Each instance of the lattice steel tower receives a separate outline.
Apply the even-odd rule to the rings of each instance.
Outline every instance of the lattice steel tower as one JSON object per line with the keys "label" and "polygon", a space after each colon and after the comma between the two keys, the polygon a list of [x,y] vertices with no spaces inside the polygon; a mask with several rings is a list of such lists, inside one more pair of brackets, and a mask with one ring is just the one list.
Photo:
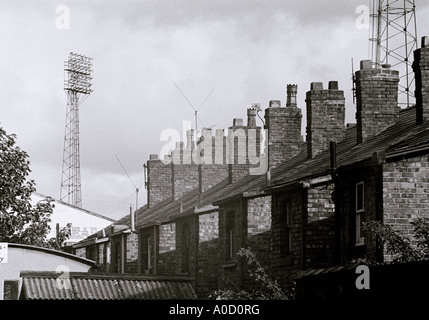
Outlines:
{"label": "lattice steel tower", "polygon": [[89,95],[92,91],[92,58],[71,52],[68,59],[64,65],[64,87],[67,97],[67,104],[65,130],[64,143],[60,200],[78,207],[82,207],[81,192],[80,158],[79,151],[79,106]]}
{"label": "lattice steel tower", "polygon": [[379,67],[384,64],[390,64],[392,68],[396,69],[400,72],[399,95],[399,103],[407,107],[415,103],[414,90],[414,76],[412,67],[413,57],[413,53],[417,48],[417,29],[415,7],[415,0],[371,0],[372,4],[372,34],[370,39],[371,43],[371,58],[374,64]]}

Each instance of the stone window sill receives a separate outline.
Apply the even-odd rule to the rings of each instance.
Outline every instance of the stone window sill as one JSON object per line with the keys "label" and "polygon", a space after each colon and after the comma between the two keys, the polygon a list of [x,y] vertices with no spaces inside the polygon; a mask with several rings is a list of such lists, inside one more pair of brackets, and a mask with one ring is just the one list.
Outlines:
{"label": "stone window sill", "polygon": [[230,260],[228,261],[224,264],[221,266],[225,269],[230,268],[236,268],[237,264],[237,261],[235,260]]}
{"label": "stone window sill", "polygon": [[281,258],[276,261],[275,264],[276,267],[289,265],[293,264],[293,259],[291,255],[288,256],[284,258]]}

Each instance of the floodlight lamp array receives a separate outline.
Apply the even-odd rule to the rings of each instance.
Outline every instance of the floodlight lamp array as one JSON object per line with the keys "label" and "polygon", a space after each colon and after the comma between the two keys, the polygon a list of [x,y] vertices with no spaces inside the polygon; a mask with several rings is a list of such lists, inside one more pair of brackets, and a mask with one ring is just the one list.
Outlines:
{"label": "floodlight lamp array", "polygon": [[65,68],[64,66],[65,73],[64,90],[69,91],[85,94],[89,94],[93,91],[91,87],[92,87],[92,58],[87,57],[83,55],[71,52],[67,61],[65,61]]}

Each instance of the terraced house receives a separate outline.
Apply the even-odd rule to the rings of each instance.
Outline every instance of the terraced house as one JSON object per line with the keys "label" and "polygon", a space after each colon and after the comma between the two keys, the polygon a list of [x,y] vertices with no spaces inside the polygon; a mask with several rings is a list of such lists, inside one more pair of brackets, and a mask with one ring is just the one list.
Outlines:
{"label": "terraced house", "polygon": [[[312,82],[306,96],[306,140],[301,136],[302,112],[296,101],[297,85],[287,85],[285,106],[278,100],[269,101],[262,126],[256,126],[259,108],[256,104],[247,110],[247,124],[236,118],[227,133],[217,129],[214,136],[209,129],[203,131],[197,142],[193,140],[193,132],[189,131],[186,142],[177,143],[175,150],[163,161],[153,154],[147,162],[147,205],[102,231],[75,245],[74,252],[94,260],[107,272],[186,276],[191,278],[198,297],[203,300],[216,289],[252,289],[260,286],[249,277],[246,261],[236,255],[239,248],[251,248],[271,276],[285,289],[292,285],[291,279],[315,270],[339,270],[364,257],[383,262],[392,260],[387,251],[377,244],[375,237],[362,231],[362,221],[379,220],[408,235],[411,228],[410,222],[416,217],[429,217],[429,38],[423,36],[421,47],[414,54],[414,65],[417,105],[404,109],[398,108],[398,91],[399,73],[387,65],[375,66],[369,61],[362,61],[356,76],[356,124],[345,124],[345,97],[336,80],[329,82],[325,90],[323,82]],[[192,162],[193,154],[212,161]],[[259,159],[258,163],[250,161],[252,155]]]}

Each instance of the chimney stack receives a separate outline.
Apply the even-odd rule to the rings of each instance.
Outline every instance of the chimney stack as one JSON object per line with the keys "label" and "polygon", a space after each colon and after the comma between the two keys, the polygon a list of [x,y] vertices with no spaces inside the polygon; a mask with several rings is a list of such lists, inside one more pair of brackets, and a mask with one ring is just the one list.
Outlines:
{"label": "chimney stack", "polygon": [[249,173],[248,169],[247,158],[247,134],[244,126],[243,125],[243,118],[236,118],[232,120],[234,125],[228,128],[228,135],[226,139],[227,142],[226,151],[227,152],[226,157],[229,169],[229,183],[233,183]]}
{"label": "chimney stack", "polygon": [[[176,143],[176,148],[172,152],[172,162],[171,166],[172,176],[172,182],[169,187],[172,188],[172,195],[174,200],[178,199],[188,192],[199,187],[199,176],[198,165],[193,161],[192,157],[193,145],[192,143],[185,146],[184,142],[181,141]],[[187,139],[193,142],[192,136],[193,134],[193,129],[187,131]]]}
{"label": "chimney stack", "polygon": [[149,208],[163,201],[172,196],[172,187],[171,189],[172,177],[171,164],[165,164],[159,159],[157,154],[151,154],[149,159],[147,162],[147,204]]}
{"label": "chimney stack", "polygon": [[415,75],[415,86],[416,108],[416,123],[419,124],[423,123],[425,121],[429,120],[429,36],[424,36],[421,40],[421,48],[414,51],[414,57],[413,68]]}
{"label": "chimney stack", "polygon": [[344,92],[338,89],[338,81],[330,81],[327,90],[323,88],[323,83],[319,82],[312,82],[310,90],[306,93],[307,115],[307,150],[308,158],[311,158],[323,151],[328,149],[330,141],[338,142],[344,139],[345,135],[345,103]]}
{"label": "chimney stack", "polygon": [[228,166],[225,162],[225,151],[224,147],[225,143],[224,131],[220,129],[216,129],[216,135],[212,136],[212,129],[202,129],[202,135],[197,145],[197,149],[200,154],[202,160],[198,167],[199,175],[199,190],[201,193],[228,178]]}
{"label": "chimney stack", "polygon": [[297,85],[288,84],[286,92],[287,93],[286,102],[286,107],[282,107],[279,100],[270,100],[268,109],[265,109],[265,128],[268,132],[268,168],[271,169],[292,158],[298,154],[300,150],[301,136],[301,128],[302,116],[301,109],[297,107],[296,101],[297,89]]}
{"label": "chimney stack", "polygon": [[380,68],[373,68],[371,60],[363,60],[360,64],[360,70],[356,72],[356,96],[357,104],[356,109],[357,131],[357,144],[361,143],[370,138],[378,134],[395,123],[399,117],[398,95],[399,71],[391,70],[389,65],[384,65]]}

